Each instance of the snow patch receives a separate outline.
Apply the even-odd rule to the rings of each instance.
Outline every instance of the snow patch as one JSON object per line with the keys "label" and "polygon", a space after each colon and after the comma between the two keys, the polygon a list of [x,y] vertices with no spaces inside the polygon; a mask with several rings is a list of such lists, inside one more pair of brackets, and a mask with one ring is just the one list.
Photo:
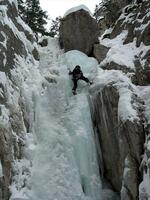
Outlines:
{"label": "snow patch", "polygon": [[4,85],[6,84],[7,80],[6,76],[4,72],[0,72],[0,83]]}
{"label": "snow patch", "polygon": [[0,126],[7,126],[9,123],[9,111],[5,106],[0,104],[0,109],[1,113],[0,118]]}
{"label": "snow patch", "polygon": [[[135,40],[132,42],[127,44],[123,44],[123,43],[127,36],[128,32],[128,31],[124,30],[120,35],[119,34],[116,38],[112,39],[105,38],[105,39],[100,38],[100,44],[110,48],[105,59],[101,62],[100,66],[106,66],[108,63],[113,62],[114,62],[122,66],[127,66],[125,67],[132,69],[130,70],[135,70],[135,67],[134,62],[137,56],[138,57],[143,58],[148,50],[149,50],[150,46],[145,46],[142,42],[140,46],[141,47],[136,47],[136,40]],[[144,59],[142,62],[144,66]]]}
{"label": "snow patch", "polygon": [[0,178],[3,177],[3,172],[1,160],[0,161]]}
{"label": "snow patch", "polygon": [[120,95],[118,106],[118,116],[124,121],[126,121],[128,118],[130,121],[134,121],[136,119],[140,119],[137,116],[137,111],[133,106],[131,102],[132,102],[132,98],[133,92],[128,88],[124,88],[124,87],[119,89],[119,97]]}
{"label": "snow patch", "polygon": [[100,16],[96,19],[99,21],[104,19],[104,16]]}
{"label": "snow patch", "polygon": [[64,17],[65,17],[70,14],[77,11],[81,10],[85,10],[86,11],[93,17],[91,12],[88,7],[87,7],[84,5],[81,5],[74,7],[68,10],[64,15]]}
{"label": "snow patch", "polygon": [[27,191],[28,191],[30,187],[28,179],[29,179],[31,174],[30,175],[31,162],[29,160],[23,159],[21,160],[15,160],[13,164],[13,168],[15,176],[13,176],[13,182],[11,186],[10,185],[10,189],[11,195],[10,200],[17,200],[15,199],[24,200],[29,200],[27,196]]}

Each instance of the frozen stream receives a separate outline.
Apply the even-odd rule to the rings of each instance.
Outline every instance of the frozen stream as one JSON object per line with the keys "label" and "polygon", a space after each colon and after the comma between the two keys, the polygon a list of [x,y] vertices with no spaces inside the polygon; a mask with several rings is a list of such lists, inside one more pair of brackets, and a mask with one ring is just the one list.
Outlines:
{"label": "frozen stream", "polygon": [[92,66],[92,74],[96,68],[97,62],[93,59],[88,60],[89,58],[80,52],[74,51],[68,54],[62,54],[57,45],[57,41],[53,40],[49,41],[49,46],[45,48],[41,48],[41,59],[40,64],[41,72],[46,78],[48,81],[43,82],[43,88],[39,95],[35,94],[35,120],[34,124],[37,144],[34,150],[33,157],[32,177],[30,182],[31,190],[27,195],[30,200],[101,200],[101,183],[99,175],[94,138],[87,95],[88,86],[84,83],[80,83],[77,97],[71,94],[72,82],[68,75],[68,67],[72,68],[75,64],[80,64],[82,68],[86,67],[85,73],[88,77]]}

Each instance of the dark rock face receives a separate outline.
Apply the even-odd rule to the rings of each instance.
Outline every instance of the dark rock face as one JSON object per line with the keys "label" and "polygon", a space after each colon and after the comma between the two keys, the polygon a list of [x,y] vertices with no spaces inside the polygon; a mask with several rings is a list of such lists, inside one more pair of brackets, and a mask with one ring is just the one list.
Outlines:
{"label": "dark rock face", "polygon": [[133,0],[112,0],[112,2],[117,4],[120,9],[133,2]]}
{"label": "dark rock face", "polygon": [[[93,123],[97,129],[99,141],[101,146],[102,154],[104,165],[104,176],[111,184],[115,191],[120,192],[122,200],[138,200],[138,187],[140,179],[139,174],[139,168],[141,160],[140,157],[143,151],[144,135],[143,127],[141,122],[136,120],[132,121],[128,120],[122,121],[118,115],[118,110],[119,94],[116,88],[111,84],[104,86],[102,90],[94,94],[91,99],[92,105],[92,109]],[[137,101],[135,96],[133,96],[133,102]]]}
{"label": "dark rock face", "polygon": [[39,44],[42,46],[40,47],[44,47],[48,45],[48,40],[47,39],[43,39]]}
{"label": "dark rock face", "polygon": [[95,44],[94,46],[93,53],[94,57],[100,62],[105,58],[109,49],[110,48],[108,48],[104,46],[99,44]]}
{"label": "dark rock face", "polygon": [[146,67],[142,68],[141,64],[139,60],[140,59],[135,60],[135,63],[134,61],[136,68],[135,79],[134,83],[138,85],[144,86],[145,84],[145,86],[150,84],[150,52],[149,50],[145,56],[146,59],[145,66]]}
{"label": "dark rock face", "polygon": [[32,54],[35,60],[40,60],[39,53],[35,47],[32,52]]}
{"label": "dark rock face", "polygon": [[90,16],[90,14],[86,11],[82,9],[82,10],[77,11],[72,13],[68,15],[61,21],[60,32],[60,46],[64,48],[65,52],[69,51],[70,50],[78,50],[84,52],[85,54],[90,55],[92,52],[94,43],[97,43],[98,41],[98,26],[96,20]]}
{"label": "dark rock face", "polygon": [[12,173],[11,168],[12,170],[12,166],[13,156],[11,152],[12,150],[12,134],[10,129],[7,129],[3,127],[0,127],[0,135],[1,133],[0,140],[0,157],[1,163],[3,167],[3,173],[4,177],[1,177],[0,179],[1,184],[0,186],[1,194],[1,198],[2,200],[9,199],[9,186],[11,182]]}
{"label": "dark rock face", "polygon": [[[6,39],[3,35],[7,35],[7,40],[6,44],[4,47],[1,42],[0,45],[1,52],[0,59],[0,71],[3,71],[10,75],[10,71],[13,67],[14,69],[15,61],[15,55],[18,55],[26,57],[28,52],[27,51],[23,42],[15,33],[16,30],[15,30],[17,27],[17,31],[23,32],[25,34],[26,38],[33,42],[35,41],[32,34],[31,33],[24,29],[24,28],[19,21],[17,21],[18,16],[18,12],[16,7],[14,3],[12,1],[11,5],[10,2],[7,0],[3,0],[5,1],[0,2],[0,5],[7,6],[7,10],[6,11],[2,9],[0,11],[3,15],[4,18],[8,17],[9,20],[13,23],[15,27],[14,29],[9,26],[10,25],[4,24],[2,20],[0,22],[0,41],[4,42]],[[36,49],[36,54],[35,59],[39,60],[38,59],[39,56],[37,55],[38,53]],[[33,47],[34,49],[33,51],[35,52],[35,47]],[[6,61],[6,62],[3,61],[7,60]]]}

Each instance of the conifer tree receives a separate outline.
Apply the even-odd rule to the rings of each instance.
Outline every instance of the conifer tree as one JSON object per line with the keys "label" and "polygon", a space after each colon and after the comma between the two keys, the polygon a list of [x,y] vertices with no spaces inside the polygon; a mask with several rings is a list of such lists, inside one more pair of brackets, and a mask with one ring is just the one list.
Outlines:
{"label": "conifer tree", "polygon": [[25,2],[22,0],[18,0],[18,9],[20,17],[25,21],[26,17],[26,15]]}
{"label": "conifer tree", "polygon": [[59,36],[59,32],[60,24],[61,17],[59,16],[58,18],[57,16],[55,20],[52,20],[52,23],[50,29],[50,36],[52,36],[50,37]]}
{"label": "conifer tree", "polygon": [[37,34],[37,33],[41,33],[43,36],[46,31],[45,27],[43,26],[47,24],[46,18],[47,20],[48,18],[48,16],[46,12],[42,10],[41,6],[40,8],[40,4],[39,0],[26,0],[26,20],[25,20],[26,22],[30,27],[33,31],[34,32]]}

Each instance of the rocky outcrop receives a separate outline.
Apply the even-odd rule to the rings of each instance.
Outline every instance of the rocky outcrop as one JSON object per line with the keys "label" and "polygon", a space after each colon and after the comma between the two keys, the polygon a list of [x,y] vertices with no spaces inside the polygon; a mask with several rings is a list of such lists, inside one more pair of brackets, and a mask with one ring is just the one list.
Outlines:
{"label": "rocky outcrop", "polygon": [[99,31],[100,35],[102,35],[107,28],[113,27],[113,26],[120,15],[121,13],[121,9],[125,7],[127,5],[133,2],[133,0],[113,0],[109,1],[105,1],[99,4],[100,5],[96,7],[95,14],[94,14],[96,18],[98,23]]}
{"label": "rocky outcrop", "polygon": [[95,44],[94,46],[93,53],[94,57],[100,62],[103,61],[106,56],[108,52],[109,48],[108,48],[104,46],[99,44]]}
{"label": "rocky outcrop", "polygon": [[42,47],[46,47],[48,44],[48,40],[49,39],[46,38],[42,39],[42,41],[39,41],[39,45]]}
{"label": "rocky outcrop", "polygon": [[[149,34],[150,26],[149,22],[150,20],[150,1],[144,1],[139,4],[131,4],[127,6],[123,9],[123,13],[121,14],[119,18],[116,22],[112,30],[109,34],[109,39],[107,36],[107,32],[103,36],[100,42],[102,46],[109,48],[109,52],[104,52],[102,58],[105,57],[105,58],[101,63],[101,67],[105,69],[116,69],[121,70],[128,74],[132,74],[132,80],[134,84],[141,85],[150,85],[150,68],[149,70],[150,62],[149,48],[150,44],[150,32]],[[128,63],[128,59],[129,60],[135,63],[130,67]],[[125,37],[121,38],[124,32],[126,32]],[[122,52],[122,54],[118,54],[118,52]],[[132,51],[128,53],[128,50]],[[132,59],[130,58],[132,55]],[[101,58],[98,59],[101,60]]]}
{"label": "rocky outcrop", "polygon": [[[0,177],[0,200],[8,200],[11,194],[10,187],[14,178],[13,178],[18,172],[16,167],[14,172],[14,163],[20,162],[23,154],[22,152],[25,144],[25,135],[28,130],[28,126],[24,126],[30,123],[29,122],[25,115],[25,107],[24,103],[25,99],[22,98],[23,92],[22,88],[22,84],[23,80],[27,79],[29,75],[27,68],[35,65],[35,59],[38,61],[39,57],[34,37],[32,32],[29,27],[27,27],[18,15],[17,6],[15,1],[4,0],[0,2],[0,166],[1,170]],[[25,65],[25,70],[22,75],[19,70],[23,69]],[[25,184],[23,180],[22,186]]]}
{"label": "rocky outcrop", "polygon": [[[136,85],[145,86],[149,86],[150,82],[150,54],[149,50],[150,46],[149,36],[150,24],[149,25],[150,17],[150,2],[145,0],[143,1],[135,1],[128,5],[128,3],[124,1],[127,6],[122,11],[119,18],[115,21],[114,25],[111,23],[112,28],[106,30],[100,39],[100,43],[95,49],[100,49],[104,46],[109,51],[102,51],[102,54],[97,50],[96,55],[97,58],[100,62],[100,67],[105,70],[104,72],[105,76],[99,72],[100,79],[105,80],[107,76],[107,80],[106,83],[102,83],[96,88],[97,92],[91,93],[91,101],[93,117],[93,122],[97,130],[99,139],[101,145],[104,164],[104,176],[111,184],[114,189],[120,193],[121,200],[134,200],[138,199],[143,200],[148,199],[150,194],[149,189],[149,156],[150,158],[149,149],[149,136],[150,130],[149,121],[150,117],[149,112],[149,87],[140,87],[141,92],[143,89],[143,101],[145,105],[141,102],[134,92],[132,84],[126,85],[123,79],[118,79],[117,71],[121,71]],[[123,93],[118,92],[122,86],[127,88],[132,91],[132,96],[131,101],[127,104],[134,108],[134,105],[139,117],[132,120],[128,119],[123,120],[119,113],[120,113],[120,100],[126,88]],[[129,111],[126,107],[122,108],[124,114]],[[114,0],[118,5],[122,3],[121,1]],[[112,79],[112,73],[116,78]],[[144,116],[139,116],[140,112]],[[131,81],[126,80],[128,83]],[[144,152],[145,149],[145,154],[142,156]],[[106,19],[105,17],[102,21]]]}
{"label": "rocky outcrop", "polygon": [[64,17],[61,21],[60,30],[60,45],[63,49],[64,47],[65,52],[72,50],[78,50],[83,52],[88,55],[91,55],[92,53],[93,47],[96,42],[98,42],[98,28],[96,20],[90,16],[89,12],[88,12],[83,9],[81,9],[74,12],[73,12]]}
{"label": "rocky outcrop", "polygon": [[[113,71],[114,72],[105,72],[105,76],[109,76],[106,78],[111,80],[106,83],[100,83],[99,90],[97,86],[97,91],[93,88],[91,91],[90,102],[91,100],[92,116],[94,125],[96,128],[101,148],[102,154],[103,159],[104,169],[103,175],[111,184],[114,190],[120,193],[121,200],[134,200],[138,199],[138,187],[140,182],[140,178],[139,169],[141,161],[141,156],[143,152],[144,132],[142,123],[142,119],[139,115],[140,112],[138,110],[139,101],[134,91],[132,84],[125,83],[124,81],[118,73]],[[135,109],[137,116],[132,116],[131,108]],[[131,91],[131,100],[127,97]],[[103,80],[103,74],[101,78]],[[114,77],[112,81],[112,76]]]}

